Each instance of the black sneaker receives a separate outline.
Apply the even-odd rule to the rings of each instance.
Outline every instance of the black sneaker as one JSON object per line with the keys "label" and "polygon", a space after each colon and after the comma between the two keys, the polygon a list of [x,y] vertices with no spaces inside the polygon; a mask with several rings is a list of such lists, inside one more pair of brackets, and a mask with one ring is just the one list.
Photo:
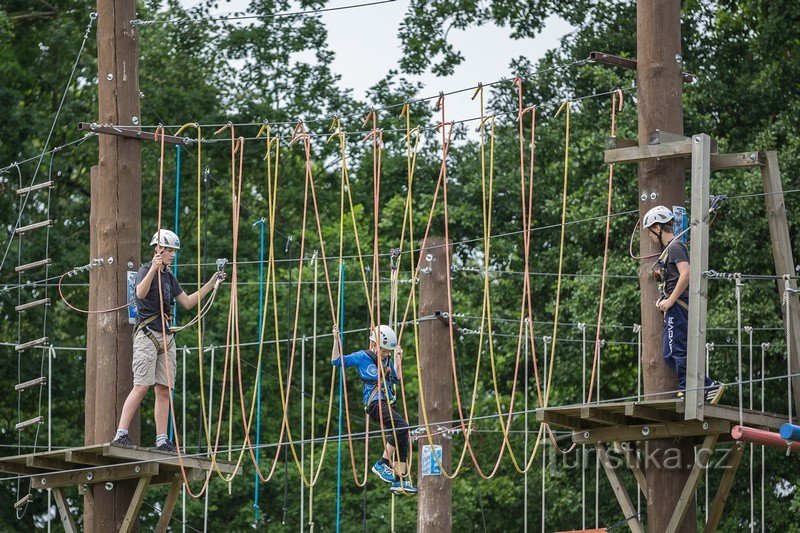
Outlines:
{"label": "black sneaker", "polygon": [[113,445],[125,447],[135,447],[134,443],[130,439],[127,434],[116,438],[112,442]]}
{"label": "black sneaker", "polygon": [[176,448],[174,444],[170,441],[168,440],[159,446],[156,446],[155,450],[162,452],[170,453],[174,453],[176,452]]}
{"label": "black sneaker", "polygon": [[725,388],[725,384],[721,382],[717,381],[713,381],[711,385],[705,390],[705,399],[706,403],[712,404],[717,404],[720,400],[724,392]]}

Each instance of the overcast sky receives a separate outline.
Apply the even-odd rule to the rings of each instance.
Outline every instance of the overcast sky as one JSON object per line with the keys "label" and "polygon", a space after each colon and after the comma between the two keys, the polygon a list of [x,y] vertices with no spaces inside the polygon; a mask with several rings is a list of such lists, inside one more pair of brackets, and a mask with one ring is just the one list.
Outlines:
{"label": "overcast sky", "polygon": [[[332,66],[334,71],[342,76],[342,85],[353,90],[356,97],[363,99],[368,88],[385,76],[389,69],[398,68],[401,52],[398,29],[409,4],[409,0],[400,0],[394,3],[323,13],[321,17],[329,32],[329,47],[337,54]],[[447,38],[465,56],[465,61],[457,67],[453,75],[445,78],[437,77],[429,72],[411,79],[423,82],[425,87],[419,96],[427,96],[475,85],[479,82],[487,83],[515,75],[508,70],[510,60],[521,55],[536,61],[547,50],[557,46],[560,38],[574,29],[560,18],[550,17],[541,35],[534,39],[515,40],[508,37],[510,30],[492,25],[462,31],[452,30]],[[477,116],[478,104],[470,100],[471,94],[463,93],[447,98],[448,120]],[[222,0],[219,7],[219,13],[246,11],[250,0]],[[333,0],[328,3],[329,7],[358,4],[360,0]],[[186,7],[198,4],[200,0],[181,0]]]}

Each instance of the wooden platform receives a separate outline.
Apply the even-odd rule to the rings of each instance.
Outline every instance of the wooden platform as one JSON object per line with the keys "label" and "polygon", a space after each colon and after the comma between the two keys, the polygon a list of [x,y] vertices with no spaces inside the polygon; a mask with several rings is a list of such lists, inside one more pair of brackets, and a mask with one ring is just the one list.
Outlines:
{"label": "wooden platform", "polygon": [[[591,444],[601,442],[637,441],[675,437],[702,437],[713,434],[719,435],[721,441],[728,440],[731,428],[739,423],[739,408],[733,406],[705,404],[703,408],[704,421],[684,420],[685,402],[676,400],[652,400],[637,402],[594,403],[536,409],[536,420],[573,430],[572,438],[574,443]],[[788,422],[787,416],[745,409],[742,414],[745,426],[777,432],[782,424]]]}
{"label": "wooden platform", "polygon": [[[630,530],[635,533],[644,533],[636,508],[619,476],[618,466],[609,459],[607,443],[619,443],[617,447],[625,457],[624,463],[631,471],[644,498],[648,497],[646,472],[638,454],[636,442],[654,439],[677,438],[692,438],[698,445],[695,461],[672,516],[664,531],[671,533],[679,531],[690,503],[694,501],[696,489],[717,443],[732,440],[730,433],[732,427],[740,422],[740,413],[737,406],[703,404],[703,420],[685,420],[685,402],[674,400],[653,400],[637,402],[594,403],[536,409],[537,421],[571,429],[574,443],[593,445]],[[715,532],[720,519],[744,450],[744,445],[736,441],[728,455],[724,471],[708,516],[704,531]],[[776,432],[789,419],[782,415],[744,409],[741,418],[745,426]]]}
{"label": "wooden platform", "polygon": [[[129,531],[135,523],[146,490],[150,485],[171,484],[160,518],[157,531],[165,531],[183,482],[180,466],[182,460],[188,481],[203,481],[215,467],[209,457],[195,456],[178,458],[176,454],[162,452],[149,448],[119,446],[108,443],[102,444],[13,456],[0,457],[0,472],[31,476],[31,487],[35,489],[52,489],[63,525],[68,532],[78,531],[66,504],[62,488],[77,485],[80,493],[92,499],[92,487],[101,483],[138,479],[138,485],[120,531]],[[216,465],[223,474],[240,474],[243,469],[230,462],[217,460]]]}

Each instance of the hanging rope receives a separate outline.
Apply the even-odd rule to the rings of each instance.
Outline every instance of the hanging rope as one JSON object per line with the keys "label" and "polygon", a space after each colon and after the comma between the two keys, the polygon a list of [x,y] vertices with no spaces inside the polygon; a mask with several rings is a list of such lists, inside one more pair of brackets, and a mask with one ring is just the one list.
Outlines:
{"label": "hanging rope", "polygon": [[[785,333],[786,343],[787,365],[787,410],[789,423],[793,424],[793,414],[792,395],[791,376],[792,372],[791,365],[791,310],[789,298],[790,291],[789,282],[789,277],[787,274],[784,278],[784,295],[783,295],[785,311]],[[787,446],[787,454],[789,449]]]}
{"label": "hanging rope", "polygon": [[552,337],[551,354],[550,366],[548,370],[548,379],[547,390],[544,401],[546,407],[549,403],[550,383],[552,379],[556,350],[562,279],[564,246],[565,248],[566,214],[569,171],[570,116],[571,112],[571,102],[567,100],[562,103],[555,116],[558,116],[563,109],[565,113],[564,170],[562,201],[562,205],[561,232],[559,244],[559,258],[554,317],[554,321]]}
{"label": "hanging rope", "polygon": [[741,297],[742,280],[740,275],[736,274],[734,278],[735,286],[736,315],[737,325],[737,357],[738,379],[739,425],[744,426],[743,415],[743,364],[742,341],[742,320]]}
{"label": "hanging rope", "polygon": [[[590,379],[589,390],[585,398],[585,402],[588,403],[591,396],[595,373],[597,369],[600,347],[599,343],[601,334],[605,295],[607,268],[609,252],[610,230],[612,209],[613,189],[614,164],[610,162],[609,167],[606,222],[604,246],[600,287],[600,292],[595,341],[594,357],[592,365],[592,374]],[[611,117],[611,138],[616,137],[616,113],[622,111],[623,101],[623,96],[622,92],[619,88],[612,96]]]}

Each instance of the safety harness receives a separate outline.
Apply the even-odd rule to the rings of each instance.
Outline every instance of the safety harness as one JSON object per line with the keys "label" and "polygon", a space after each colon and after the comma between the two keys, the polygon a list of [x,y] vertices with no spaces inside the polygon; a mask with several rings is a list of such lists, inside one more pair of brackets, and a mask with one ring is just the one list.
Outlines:
{"label": "safety harness", "polygon": [[[658,290],[661,299],[666,299],[670,296],[666,292],[667,265],[667,261],[669,250],[669,246],[676,241],[672,240],[663,250],[656,261],[653,266],[653,275],[658,283]],[[679,298],[676,302],[682,307],[688,311],[688,304]]]}
{"label": "safety harness", "polygon": [[[364,407],[366,413],[373,402],[380,392],[381,386],[379,380],[367,380],[362,378],[362,383],[366,384],[370,384],[374,383],[375,385],[372,391],[368,397]],[[390,405],[394,405],[396,400],[396,396],[393,389],[392,394],[395,400],[388,401]],[[376,365],[384,363],[378,361],[378,355],[374,359]],[[372,359],[372,351],[367,351],[367,352]],[[384,365],[387,367],[389,365]],[[387,389],[387,393],[389,392]]]}
{"label": "safety harness", "polygon": [[[162,343],[157,338],[153,332],[149,329],[148,325],[160,318],[160,315],[156,314],[145,319],[138,323],[134,331],[134,336],[141,331],[151,340],[156,350],[157,355],[162,355],[164,352]],[[167,348],[168,350],[174,346],[174,336],[171,337]],[[165,321],[167,323],[171,322],[172,317],[166,314]]]}

